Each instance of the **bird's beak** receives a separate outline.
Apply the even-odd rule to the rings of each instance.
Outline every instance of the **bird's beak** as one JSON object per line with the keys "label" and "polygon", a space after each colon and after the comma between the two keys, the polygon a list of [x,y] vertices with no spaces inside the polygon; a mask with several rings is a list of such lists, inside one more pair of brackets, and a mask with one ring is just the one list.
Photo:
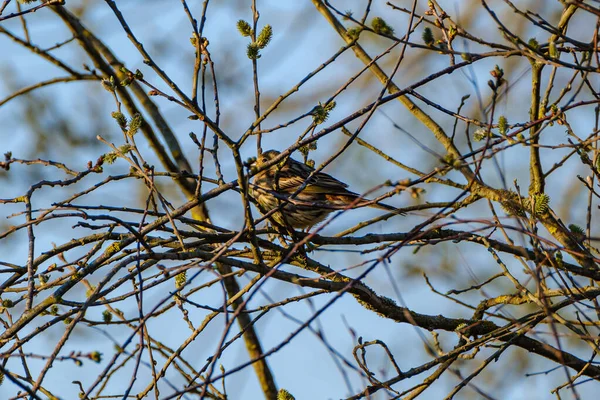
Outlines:
{"label": "bird's beak", "polygon": [[256,163],[257,159],[256,157],[251,157],[247,159],[245,163],[244,161],[244,166],[248,168],[256,167]]}
{"label": "bird's beak", "polygon": [[250,157],[244,162],[244,166],[249,170],[251,171],[256,169],[257,167],[257,158],[255,157]]}

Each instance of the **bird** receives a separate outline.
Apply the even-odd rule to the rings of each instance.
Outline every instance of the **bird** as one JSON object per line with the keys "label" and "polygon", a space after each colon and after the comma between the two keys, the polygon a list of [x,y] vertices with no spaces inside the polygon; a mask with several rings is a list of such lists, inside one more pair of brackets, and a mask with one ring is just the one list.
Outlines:
{"label": "bird", "polygon": [[[260,171],[253,177],[253,181],[249,186],[249,195],[258,202],[263,215],[277,208],[279,210],[269,215],[278,225],[300,229],[309,229],[323,220],[334,211],[343,209],[368,206],[401,215],[406,214],[394,207],[378,202],[374,202],[363,198],[358,194],[347,189],[348,185],[326,173],[320,172],[315,173],[315,169],[290,157],[285,158],[280,162],[262,170],[260,168],[281,154],[276,150],[268,150],[260,154],[250,167]],[[304,185],[303,189],[297,192]]]}

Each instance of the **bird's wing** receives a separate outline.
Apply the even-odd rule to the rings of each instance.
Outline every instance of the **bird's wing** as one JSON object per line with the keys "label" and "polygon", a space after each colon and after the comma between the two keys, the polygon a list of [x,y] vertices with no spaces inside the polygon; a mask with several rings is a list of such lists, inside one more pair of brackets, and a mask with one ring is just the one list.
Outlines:
{"label": "bird's wing", "polygon": [[283,168],[279,173],[279,189],[287,191],[294,192],[302,185],[307,184],[305,188],[302,192],[306,194],[313,193],[330,193],[351,195],[353,193],[347,190],[348,185],[325,173],[319,172],[310,176],[315,170],[311,167],[293,160],[294,161],[287,165],[290,168]]}
{"label": "bird's wing", "polygon": [[309,178],[309,183],[306,190],[310,191],[319,192],[335,192],[348,193],[347,189],[348,185],[325,173],[318,173]]}

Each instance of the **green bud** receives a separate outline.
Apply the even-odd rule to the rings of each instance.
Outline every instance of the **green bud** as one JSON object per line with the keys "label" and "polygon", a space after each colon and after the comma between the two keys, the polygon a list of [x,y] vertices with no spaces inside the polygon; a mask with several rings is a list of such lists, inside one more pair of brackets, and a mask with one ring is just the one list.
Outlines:
{"label": "green bud", "polygon": [[502,115],[502,116],[499,117],[498,124],[500,134],[504,136],[507,133],[508,129],[508,123],[506,117]]}
{"label": "green bud", "polygon": [[452,41],[456,36],[458,32],[455,26],[451,26],[448,30],[448,36],[450,41]]}
{"label": "green bud", "polygon": [[360,34],[363,30],[363,28],[361,27],[354,27],[347,30],[347,34],[352,40],[356,40],[359,38]]}
{"label": "green bud", "polygon": [[313,117],[314,123],[318,125],[324,122],[328,119],[330,111],[334,109],[336,104],[333,100],[325,105],[320,103],[313,109],[311,113]]}
{"label": "green bud", "polygon": [[584,235],[584,229],[575,224],[570,224],[568,227],[571,232],[577,236]]}
{"label": "green bud", "polygon": [[106,323],[110,323],[112,320],[112,313],[108,310],[104,310],[102,313],[102,317],[104,322]]}
{"label": "green bud", "polygon": [[180,273],[175,277],[175,285],[177,289],[179,289],[184,286],[187,281],[187,275],[185,271]]}
{"label": "green bud", "polygon": [[8,299],[3,299],[1,303],[3,307],[8,308],[12,308],[14,306],[14,302],[12,300]]}
{"label": "green bud", "polygon": [[295,400],[295,397],[288,392],[288,391],[284,389],[280,389],[277,394],[277,400]]}
{"label": "green bud", "polygon": [[116,160],[118,157],[118,156],[115,152],[111,152],[103,155],[102,158],[103,162],[109,164],[113,164]]}
{"label": "green bud", "polygon": [[127,135],[131,137],[135,135],[138,131],[142,123],[142,118],[140,114],[136,113],[132,118],[130,122],[129,123],[129,128],[127,132]]}
{"label": "green bud", "polygon": [[532,49],[537,50],[539,49],[539,43],[536,38],[530,38],[528,42],[528,44]]}
{"label": "green bud", "polygon": [[504,73],[503,69],[501,68],[497,65],[496,64],[494,68],[491,72],[490,70],[490,75],[491,75],[499,81],[500,81],[503,79]]}
{"label": "green bud", "polygon": [[126,128],[127,124],[127,118],[120,112],[116,111],[111,113],[111,116],[116,120],[118,124],[122,129]]}
{"label": "green bud", "polygon": [[240,19],[237,23],[237,28],[241,35],[245,37],[251,36],[253,32],[253,31],[249,23],[245,21]]}
{"label": "green bud", "polygon": [[473,134],[473,139],[475,142],[479,142],[484,140],[489,136],[488,131],[486,128],[479,128],[475,130]]}
{"label": "green bud", "polygon": [[[534,201],[534,205],[533,212],[535,215],[539,215],[544,214],[548,211],[550,198],[547,194],[541,193],[542,194],[537,194],[532,197]],[[531,211],[531,205],[527,204],[528,207]]]}
{"label": "green bud", "polygon": [[259,48],[256,43],[249,43],[247,47],[247,55],[249,59],[254,60],[255,60],[261,57],[259,53]]}
{"label": "green bud", "polygon": [[95,351],[90,354],[90,359],[95,362],[98,363],[100,363],[102,359],[102,355],[100,352],[96,351]]}
{"label": "green bud", "polygon": [[133,78],[130,76],[129,76],[124,79],[125,80],[120,81],[120,85],[124,87],[126,87],[130,85],[133,81]]}
{"label": "green bud", "polygon": [[114,79],[115,78],[111,76],[109,79],[102,79],[101,83],[104,89],[112,93],[113,92],[115,91]]}
{"label": "green bud", "polygon": [[428,27],[427,27],[423,30],[422,37],[423,41],[427,46],[431,46],[433,45],[435,40],[432,30]]}
{"label": "green bud", "polygon": [[259,49],[263,49],[268,45],[271,40],[273,35],[273,31],[271,25],[265,25],[257,38],[256,43]]}
{"label": "green bud", "polygon": [[371,26],[374,31],[379,34],[389,36],[393,35],[394,31],[383,19],[383,18],[379,17],[375,17],[371,22]]}

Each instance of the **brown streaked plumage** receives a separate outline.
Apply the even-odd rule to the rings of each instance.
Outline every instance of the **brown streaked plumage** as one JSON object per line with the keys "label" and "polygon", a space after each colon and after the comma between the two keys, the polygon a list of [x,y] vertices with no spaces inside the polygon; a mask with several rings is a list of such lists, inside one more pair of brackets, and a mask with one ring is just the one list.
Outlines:
{"label": "brown streaked plumage", "polygon": [[[311,176],[315,169],[289,157],[280,162],[256,174],[250,186],[250,193],[260,205],[264,212],[268,212],[276,208],[281,210],[270,215],[280,225],[303,229],[308,228],[322,221],[333,211],[346,208],[355,202],[354,207],[361,207],[368,206],[403,215],[405,214],[394,207],[380,203],[372,203],[365,199],[356,200],[361,196],[347,189],[348,185],[323,172],[319,172]],[[275,150],[270,150],[261,154],[252,166],[259,168],[281,154]],[[300,192],[292,196],[305,182],[306,186]]]}

